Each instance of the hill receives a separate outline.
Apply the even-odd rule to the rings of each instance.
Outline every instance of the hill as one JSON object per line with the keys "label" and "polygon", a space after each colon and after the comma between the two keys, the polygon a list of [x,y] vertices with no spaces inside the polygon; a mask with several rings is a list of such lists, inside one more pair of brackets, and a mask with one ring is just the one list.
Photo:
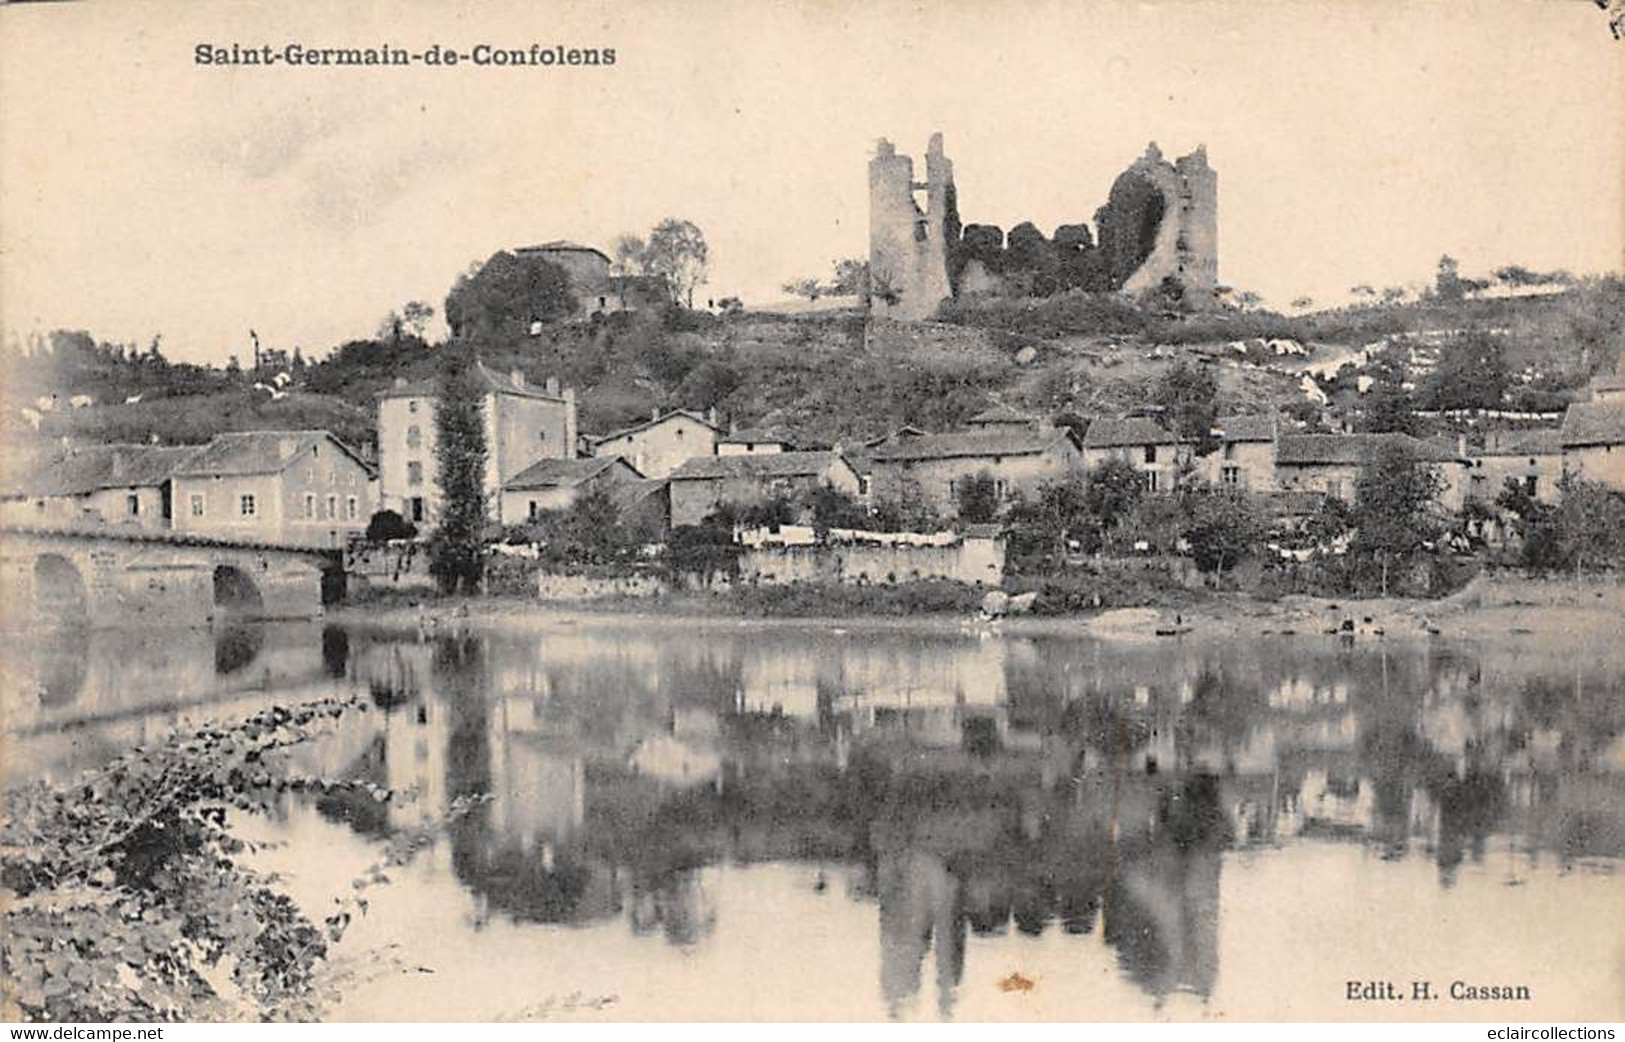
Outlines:
{"label": "hill", "polygon": [[[1562,401],[1577,395],[1591,373],[1612,366],[1625,339],[1625,280],[1605,277],[1550,296],[1368,306],[1290,317],[1267,312],[1164,314],[1116,298],[1081,293],[1039,300],[958,301],[946,306],[936,322],[868,321],[854,309],[801,314],[664,312],[622,313],[484,341],[480,354],[492,369],[521,371],[534,383],[555,375],[579,391],[583,431],[596,434],[638,420],[655,407],[711,408],[742,425],[783,425],[814,441],[851,443],[909,422],[928,429],[952,429],[996,400],[1042,416],[1115,414],[1145,404],[1151,384],[1177,357],[1200,357],[1217,368],[1222,410],[1244,411],[1306,404],[1299,385],[1306,365],[1388,338],[1427,334],[1433,343],[1472,331],[1488,332],[1503,344],[1508,367]],[[424,378],[435,372],[436,347],[410,336],[341,344],[325,360],[287,369],[290,391],[277,400],[253,386],[270,375],[174,365],[93,344],[77,333],[47,355],[9,359],[4,418],[9,431],[25,431],[19,412],[47,389],[65,402],[40,423],[39,434],[109,441],[197,442],[226,430],[324,426],[356,445],[373,439],[374,398],[397,377]],[[1242,356],[1236,342],[1285,339],[1307,346],[1309,357],[1279,358],[1257,342]],[[66,409],[65,400],[80,393],[96,399],[88,408]]]}

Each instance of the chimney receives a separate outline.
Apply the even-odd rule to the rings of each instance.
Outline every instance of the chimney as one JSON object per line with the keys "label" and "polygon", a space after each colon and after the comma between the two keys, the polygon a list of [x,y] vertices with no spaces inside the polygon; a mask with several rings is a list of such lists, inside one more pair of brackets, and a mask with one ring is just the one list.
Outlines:
{"label": "chimney", "polygon": [[718,424],[718,413],[716,408],[713,406],[707,410],[707,418],[709,423],[715,428]]}
{"label": "chimney", "polygon": [[523,372],[517,368],[510,370],[510,381],[515,387],[523,389],[526,385]]}
{"label": "chimney", "polygon": [[548,376],[545,382],[545,390],[548,395],[556,397],[559,395],[560,386],[557,376]]}
{"label": "chimney", "polygon": [[579,454],[578,442],[579,438],[577,416],[576,390],[572,387],[565,387],[562,392],[562,396],[565,403],[565,459],[576,459]]}
{"label": "chimney", "polygon": [[651,421],[658,421],[662,412],[658,406],[651,407]]}

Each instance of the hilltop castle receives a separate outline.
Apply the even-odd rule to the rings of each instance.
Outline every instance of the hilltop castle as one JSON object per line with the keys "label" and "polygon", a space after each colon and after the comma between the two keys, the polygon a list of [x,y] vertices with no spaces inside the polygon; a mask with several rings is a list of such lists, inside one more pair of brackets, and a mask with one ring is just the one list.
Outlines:
{"label": "hilltop castle", "polygon": [[1155,143],[1114,181],[1106,204],[1095,211],[1095,235],[1086,224],[1061,225],[1049,240],[1027,223],[1012,229],[1008,239],[996,225],[961,225],[951,160],[945,155],[941,133],[931,136],[925,158],[925,181],[915,181],[913,160],[882,138],[869,165],[870,215],[870,304],[879,313],[910,319],[929,318],[942,302],[961,293],[986,291],[1007,285],[1038,296],[1074,287],[1137,294],[1161,290],[1180,293],[1188,305],[1205,306],[1217,284],[1217,174],[1208,164],[1204,146],[1169,163]]}

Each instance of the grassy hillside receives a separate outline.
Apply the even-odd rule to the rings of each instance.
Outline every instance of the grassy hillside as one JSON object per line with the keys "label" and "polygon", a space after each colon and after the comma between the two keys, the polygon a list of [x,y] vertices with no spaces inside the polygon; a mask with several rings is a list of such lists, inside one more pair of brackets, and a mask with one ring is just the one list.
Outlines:
{"label": "grassy hillside", "polygon": [[[646,417],[654,407],[715,408],[742,425],[781,424],[815,441],[850,443],[907,422],[937,430],[954,428],[996,399],[1047,417],[1066,412],[1087,416],[1115,413],[1146,403],[1152,382],[1177,357],[1208,354],[1218,372],[1222,410],[1246,411],[1303,402],[1297,374],[1258,353],[1247,363],[1217,345],[1256,338],[1288,338],[1308,345],[1321,356],[1402,333],[1490,330],[1502,338],[1510,368],[1538,365],[1549,387],[1573,395],[1591,373],[1612,365],[1625,339],[1625,281],[1614,278],[1590,281],[1560,296],[1349,308],[1295,317],[1258,312],[1176,315],[1155,313],[1115,298],[1077,295],[1030,301],[955,302],[934,322],[867,321],[853,310],[802,314],[623,314],[483,344],[481,357],[495,370],[519,369],[534,383],[555,375],[579,391],[584,432],[602,432]],[[37,393],[92,394],[95,407],[55,413],[42,424],[40,433],[100,440],[198,442],[221,430],[324,426],[354,443],[372,440],[375,396],[398,376],[416,380],[434,375],[437,350],[408,336],[397,341],[357,341],[337,347],[328,358],[295,371],[293,390],[278,402],[252,387],[254,375],[109,358],[80,346],[63,357],[13,360],[4,412],[7,429],[19,431],[19,409]]]}

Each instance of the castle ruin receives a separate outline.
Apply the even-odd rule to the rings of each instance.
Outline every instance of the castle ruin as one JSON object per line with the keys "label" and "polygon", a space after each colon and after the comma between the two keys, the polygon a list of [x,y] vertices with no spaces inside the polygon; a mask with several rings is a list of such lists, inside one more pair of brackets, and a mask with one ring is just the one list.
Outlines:
{"label": "castle ruin", "polygon": [[915,181],[913,160],[882,139],[870,164],[870,306],[877,313],[907,319],[927,319],[949,297],[1002,290],[1030,295],[1045,295],[1074,288],[1139,295],[1155,292],[1177,294],[1188,307],[1210,306],[1217,284],[1217,178],[1202,147],[1169,163],[1154,143],[1114,181],[1105,205],[1096,210],[1094,236],[1086,224],[1062,224],[1050,240],[1027,222],[1012,230],[1007,244],[1004,232],[995,225],[960,225],[951,161],[944,155],[942,134],[933,134],[926,155],[926,181]]}

